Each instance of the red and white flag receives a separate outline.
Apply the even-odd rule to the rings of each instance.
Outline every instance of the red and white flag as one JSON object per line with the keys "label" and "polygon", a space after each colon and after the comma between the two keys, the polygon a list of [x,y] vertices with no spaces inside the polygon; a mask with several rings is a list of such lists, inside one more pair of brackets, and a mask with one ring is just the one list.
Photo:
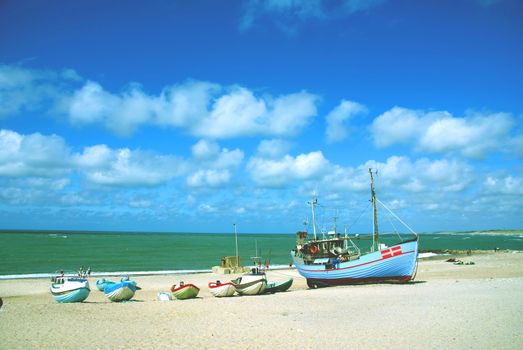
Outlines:
{"label": "red and white flag", "polygon": [[390,258],[394,256],[401,255],[402,253],[401,246],[394,246],[396,247],[388,248],[380,251],[383,259]]}

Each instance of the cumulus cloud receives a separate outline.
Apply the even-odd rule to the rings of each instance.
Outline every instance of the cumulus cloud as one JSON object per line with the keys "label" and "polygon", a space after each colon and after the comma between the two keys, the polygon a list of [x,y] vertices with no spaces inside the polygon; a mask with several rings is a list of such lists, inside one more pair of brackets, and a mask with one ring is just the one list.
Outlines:
{"label": "cumulus cloud", "polygon": [[82,80],[78,74],[74,71],[69,69],[57,71],[43,70],[32,70],[18,66],[8,65],[0,65],[0,106],[0,119],[25,111],[34,111],[40,108],[46,103],[54,104],[60,97]]}
{"label": "cumulus cloud", "polygon": [[240,30],[247,30],[254,26],[257,21],[261,18],[268,18],[274,22],[277,27],[287,34],[294,34],[299,28],[304,23],[311,20],[326,20],[348,15],[358,12],[366,10],[385,1],[386,0],[344,0],[335,2],[327,0],[288,0],[284,1],[278,0],[250,0],[245,5],[245,11],[239,26]]}
{"label": "cumulus cloud", "polygon": [[64,140],[60,137],[55,135],[46,136],[39,133],[24,135],[8,130],[0,130],[0,176],[6,176],[17,177],[24,176],[51,177],[62,176],[66,174],[70,171],[70,151]]}
{"label": "cumulus cloud", "polygon": [[303,181],[316,179],[320,179],[325,173],[329,164],[328,160],[324,157],[322,151],[318,151],[305,154],[301,154],[296,157],[286,155],[280,159],[269,159],[258,157],[254,157],[249,160],[247,167],[252,179],[259,185],[263,187],[282,187],[294,181],[299,180]]}
{"label": "cumulus cloud", "polygon": [[367,111],[366,107],[356,102],[346,100],[342,100],[340,104],[331,111],[326,117],[327,126],[326,131],[327,142],[332,143],[344,140],[348,136],[347,125],[346,125],[348,120],[359,114],[366,113]]}
{"label": "cumulus cloud", "polygon": [[258,155],[265,158],[277,158],[281,157],[287,153],[291,147],[291,144],[287,141],[279,139],[272,139],[270,140],[262,140],[259,144],[257,150]]}
{"label": "cumulus cloud", "polygon": [[468,113],[464,118],[454,117],[450,113],[443,111],[427,113],[398,107],[394,107],[376,118],[370,128],[375,144],[379,147],[385,147],[396,143],[413,144],[416,150],[434,153],[455,153],[471,158],[483,158],[489,153],[495,151],[506,150],[511,141],[511,131],[515,123],[512,117],[506,113],[492,113],[488,114],[476,113]]}
{"label": "cumulus cloud", "polygon": [[192,135],[209,139],[219,139],[262,135],[293,136],[310,123],[317,113],[316,105],[318,100],[317,96],[304,92],[295,93],[274,98],[270,96],[256,97],[252,91],[240,86],[225,87],[207,82],[191,81],[165,88],[159,96],[152,96],[144,93],[138,85],[132,85],[129,89],[117,94],[106,91],[97,83],[89,81],[68,99],[66,112],[72,124],[81,125],[100,123],[116,134],[126,136],[135,132],[137,128],[143,125],[151,125],[184,128]]}
{"label": "cumulus cloud", "polygon": [[200,138],[213,139],[259,136],[288,137],[296,135],[313,120],[317,113],[318,96],[303,91],[279,96],[264,95],[258,96],[251,90],[237,85],[225,86],[210,82],[189,80],[185,82],[164,87],[159,94],[147,94],[139,84],[133,82],[120,92],[111,92],[95,81],[85,81],[69,70],[55,71],[32,70],[9,66],[0,66],[0,94],[4,97],[0,101],[0,118],[13,115],[26,110],[52,112],[56,116],[64,116],[73,125],[80,127],[95,124],[102,125],[115,134],[123,136],[130,136],[141,126],[171,127],[184,129],[187,133]]}
{"label": "cumulus cloud", "polygon": [[74,158],[88,181],[98,185],[130,187],[141,186],[157,186],[165,183],[174,177],[182,175],[186,171],[187,163],[179,158],[174,156],[154,154],[140,151],[132,151],[127,148],[117,149],[113,150],[104,145],[97,145],[85,148],[83,153],[75,155]]}
{"label": "cumulus cloud", "polygon": [[379,187],[386,191],[396,191],[400,190],[406,193],[424,193],[459,192],[465,190],[473,181],[472,167],[464,161],[443,159],[437,160],[430,160],[425,157],[414,161],[404,156],[391,156],[385,162],[369,161],[356,167],[347,167],[335,166],[326,175],[323,182],[326,189],[331,192],[363,192],[369,190],[369,178],[368,169],[378,170]]}
{"label": "cumulus cloud", "polygon": [[240,149],[230,150],[226,148],[221,149],[217,143],[200,139],[192,148],[193,158],[193,165],[196,169],[186,178],[186,184],[192,188],[219,188],[229,183],[232,178],[232,172],[237,169],[243,160],[244,154]]}

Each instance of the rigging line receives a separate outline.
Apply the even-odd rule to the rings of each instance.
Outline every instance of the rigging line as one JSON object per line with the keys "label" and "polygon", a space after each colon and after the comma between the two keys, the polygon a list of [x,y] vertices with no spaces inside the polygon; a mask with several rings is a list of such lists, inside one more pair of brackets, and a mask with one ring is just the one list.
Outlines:
{"label": "rigging line", "polygon": [[402,240],[402,239],[393,222],[392,220],[391,222],[390,215],[387,215],[386,217],[388,221],[391,225],[393,228],[395,234],[397,235],[400,240]]}
{"label": "rigging line", "polygon": [[371,202],[369,202],[367,206],[364,210],[362,210],[359,216],[349,225],[348,229],[350,232],[350,230],[355,223],[356,225],[356,223],[366,211],[367,211],[371,204]]}
{"label": "rigging line", "polygon": [[404,222],[395,214],[383,203],[378,199],[376,197],[376,201],[379,203],[388,211],[399,221],[406,227],[415,235],[418,236],[418,234]]}

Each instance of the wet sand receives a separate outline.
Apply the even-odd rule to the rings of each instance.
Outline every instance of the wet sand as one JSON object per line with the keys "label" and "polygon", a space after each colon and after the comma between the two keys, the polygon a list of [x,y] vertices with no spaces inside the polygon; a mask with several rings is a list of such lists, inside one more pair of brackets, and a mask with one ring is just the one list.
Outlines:
{"label": "wet sand", "polygon": [[[143,289],[138,291],[131,302],[111,303],[95,287],[96,278],[90,278],[91,293],[84,303],[57,304],[48,291],[49,279],[11,280],[0,281],[0,296],[4,300],[0,312],[0,349],[140,349],[185,348],[224,349],[232,347],[242,349],[267,349],[272,348],[301,349],[324,348],[395,349],[401,348],[418,349],[523,349],[523,336],[521,329],[523,310],[523,253],[497,252],[458,256],[463,262],[474,261],[475,265],[456,265],[443,261],[449,257],[420,260],[416,281],[406,284],[383,284],[333,287],[314,290],[307,289],[305,281],[295,270],[268,271],[269,280],[284,280],[290,276],[294,277],[294,284],[288,292],[269,295],[222,298],[214,298],[207,289],[208,281],[233,279],[236,275],[216,275],[211,273],[187,275],[138,276],[134,278]],[[157,301],[157,292],[168,290],[173,283],[181,280],[201,286],[199,298],[183,301]]]}

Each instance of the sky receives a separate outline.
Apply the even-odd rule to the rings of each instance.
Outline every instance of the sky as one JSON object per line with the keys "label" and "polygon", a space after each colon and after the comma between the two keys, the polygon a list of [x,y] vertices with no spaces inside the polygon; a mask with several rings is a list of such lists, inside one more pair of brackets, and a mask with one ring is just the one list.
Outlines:
{"label": "sky", "polygon": [[[119,1],[0,0],[0,229],[44,229],[165,232],[231,232],[235,222],[240,233],[293,233],[312,217],[307,202],[318,197],[318,225],[325,229],[334,222],[352,232],[369,232],[373,227],[368,214],[370,193],[369,167],[374,170],[378,200],[418,232],[461,230],[523,229],[523,2],[516,0],[373,0]],[[390,221],[386,209],[380,216],[385,230],[404,230]]]}

